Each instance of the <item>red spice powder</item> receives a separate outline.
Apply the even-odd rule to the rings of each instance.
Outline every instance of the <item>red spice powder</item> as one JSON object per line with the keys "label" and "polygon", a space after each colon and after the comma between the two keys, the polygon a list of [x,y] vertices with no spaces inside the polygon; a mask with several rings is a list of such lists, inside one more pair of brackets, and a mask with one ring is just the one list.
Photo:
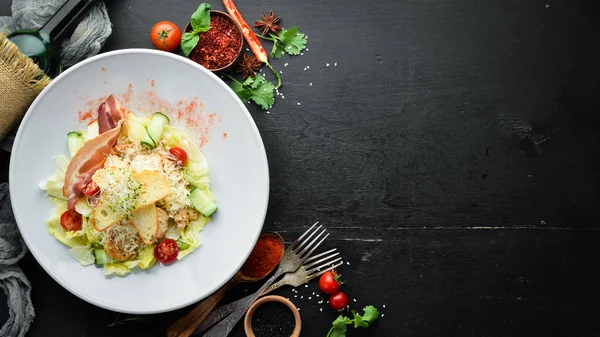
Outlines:
{"label": "red spice powder", "polygon": [[195,48],[190,52],[189,58],[194,61],[209,69],[219,69],[233,62],[236,57],[242,41],[241,41],[239,32],[231,21],[225,17],[215,15],[211,17],[210,29],[206,32],[201,33],[199,41]]}
{"label": "red spice powder", "polygon": [[280,262],[284,247],[280,240],[272,236],[269,235],[265,236],[261,236],[257,242],[250,255],[244,264],[241,269],[243,274],[252,278],[260,278],[265,276]]}
{"label": "red spice powder", "polygon": [[226,132],[223,132],[222,136],[223,134],[223,141],[225,141],[227,139],[228,135]]}
{"label": "red spice powder", "polygon": [[[158,111],[162,112],[169,117],[175,126],[181,126],[196,143],[201,148],[208,143],[211,137],[212,129],[223,119],[214,112],[208,114],[204,112],[204,103],[198,100],[197,96],[190,100],[183,99],[173,103],[164,99],[157,94],[154,90],[134,91],[133,85],[129,83],[125,92],[120,94],[114,93],[125,107],[135,113],[140,113],[150,115]],[[78,119],[80,123],[88,125],[94,121],[96,116],[99,105],[105,101],[113,91],[107,90],[111,92],[96,99],[90,99],[82,96],[78,97],[83,101],[84,108],[78,112]],[[155,83],[154,80],[147,78],[153,87]],[[134,102],[140,102],[134,105]]]}

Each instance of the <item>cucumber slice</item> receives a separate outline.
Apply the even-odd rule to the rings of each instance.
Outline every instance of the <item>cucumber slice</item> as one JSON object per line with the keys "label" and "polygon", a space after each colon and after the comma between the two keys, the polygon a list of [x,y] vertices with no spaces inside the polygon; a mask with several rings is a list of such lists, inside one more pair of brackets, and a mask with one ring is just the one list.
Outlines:
{"label": "cucumber slice", "polygon": [[214,213],[217,209],[217,205],[215,203],[202,189],[195,187],[190,192],[189,197],[191,201],[194,208],[207,217]]}
{"label": "cucumber slice", "polygon": [[127,128],[128,138],[133,141],[140,141],[141,144],[149,148],[155,148],[155,143],[149,135],[146,129],[139,121],[137,117],[128,118],[126,126]]}
{"label": "cucumber slice", "polygon": [[81,133],[74,131],[67,133],[67,139],[69,152],[71,156],[71,158],[75,156],[75,155],[85,142],[83,135]]}
{"label": "cucumber slice", "polygon": [[104,249],[100,248],[97,248],[93,250],[95,258],[95,264],[100,265],[111,263],[115,262],[116,261],[109,256],[108,256]]}
{"label": "cucumber slice", "polygon": [[159,142],[162,136],[165,126],[169,124],[169,118],[165,115],[157,111],[153,116],[150,122],[147,127],[147,131],[150,137],[154,142],[155,146]]}

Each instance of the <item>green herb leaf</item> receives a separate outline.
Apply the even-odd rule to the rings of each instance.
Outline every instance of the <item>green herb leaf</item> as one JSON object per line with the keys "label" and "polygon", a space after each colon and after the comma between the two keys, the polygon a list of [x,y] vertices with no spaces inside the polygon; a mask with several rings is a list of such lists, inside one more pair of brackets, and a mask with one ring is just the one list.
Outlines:
{"label": "green herb leaf", "polygon": [[369,325],[370,324],[362,319],[364,318],[360,315],[354,310],[352,310],[354,325],[355,328],[361,327],[363,328],[367,328]]}
{"label": "green herb leaf", "polygon": [[278,36],[271,33],[270,37],[274,39],[274,45],[271,54],[274,58],[280,58],[283,54],[284,50],[288,55],[299,55],[301,51],[306,48],[307,40],[304,34],[299,32],[298,28],[299,27],[295,26],[289,29],[284,29],[280,32]]}
{"label": "green herb leaf", "polygon": [[195,12],[191,15],[191,24],[193,33],[197,35],[199,33],[208,31],[210,28],[210,13],[211,5],[207,3],[202,3]]}
{"label": "green herb leaf", "polygon": [[372,323],[379,318],[379,311],[374,306],[370,305],[364,308],[364,313],[362,317],[363,320],[369,322],[370,325]]}
{"label": "green herb leaf", "polygon": [[252,94],[253,95],[249,98],[265,110],[268,110],[274,103],[274,92],[275,86],[271,83],[265,80],[263,76],[257,73],[256,80],[249,86],[254,90],[251,90]]}
{"label": "green herb leaf", "polygon": [[285,46],[280,43],[281,42],[275,41],[273,45],[273,50],[272,48],[271,54],[274,58],[278,59],[282,57],[285,51],[284,47]]}
{"label": "green herb leaf", "polygon": [[248,77],[244,82],[240,82],[234,79],[233,78],[230,86],[242,101],[246,102],[251,99],[263,109],[267,110],[274,104],[274,92],[275,86],[264,78],[261,74],[257,74],[256,77]]}
{"label": "green herb leaf", "polygon": [[197,44],[199,40],[199,36],[195,34],[186,32],[182,35],[181,44],[181,48],[185,56],[187,57],[195,47]]}
{"label": "green herb leaf", "polygon": [[327,337],[345,337],[347,329],[346,325],[352,324],[352,320],[345,316],[341,315],[332,323],[332,328],[328,331]]}
{"label": "green herb leaf", "polygon": [[378,310],[373,306],[370,305],[364,308],[364,313],[362,316],[354,310],[351,311],[353,318],[351,319],[345,316],[341,315],[332,323],[332,326],[327,335],[327,337],[346,337],[347,325],[354,324],[354,328],[368,328],[372,322],[376,320],[379,316]]}
{"label": "green herb leaf", "polygon": [[352,320],[345,316],[341,315],[331,324],[334,326],[343,326],[347,325],[352,324]]}
{"label": "green herb leaf", "polygon": [[345,325],[340,325],[342,326],[336,326],[331,329],[328,335],[328,337],[346,337],[346,333],[347,329]]}
{"label": "green herb leaf", "polygon": [[233,81],[230,85],[231,88],[236,94],[243,102],[247,102],[250,98],[251,97],[251,93],[249,89],[244,88],[242,83],[238,81]]}

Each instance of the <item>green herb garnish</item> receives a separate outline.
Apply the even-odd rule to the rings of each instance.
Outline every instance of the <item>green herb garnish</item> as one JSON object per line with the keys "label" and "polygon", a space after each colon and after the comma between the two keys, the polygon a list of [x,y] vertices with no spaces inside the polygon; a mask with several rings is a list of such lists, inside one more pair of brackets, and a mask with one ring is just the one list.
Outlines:
{"label": "green herb garnish", "polygon": [[191,15],[191,21],[192,31],[183,33],[181,41],[181,48],[185,56],[187,57],[195,47],[199,41],[200,37],[199,36],[200,33],[208,31],[210,28],[210,13],[211,5],[206,3],[202,3],[195,12]]}
{"label": "green herb garnish", "polygon": [[246,102],[250,100],[253,101],[266,111],[274,104],[274,92],[275,86],[270,82],[265,80],[265,78],[260,74],[258,74],[254,77],[249,76],[242,82],[240,82],[234,78],[230,77],[232,81],[230,87],[238,96],[242,101]]}
{"label": "green herb garnish", "polygon": [[326,337],[346,337],[347,325],[354,324],[354,328],[367,328],[379,317],[379,313],[377,309],[373,306],[369,305],[364,308],[364,313],[362,316],[352,309],[353,318],[351,319],[345,316],[341,315],[332,323],[332,326],[328,333]]}
{"label": "green herb garnish", "polygon": [[269,35],[274,43],[272,48],[271,55],[275,58],[281,58],[285,51],[288,55],[299,55],[301,51],[306,48],[307,40],[304,34],[300,33],[297,26],[293,26],[292,28],[288,29],[284,29],[280,31],[278,35],[271,33]]}

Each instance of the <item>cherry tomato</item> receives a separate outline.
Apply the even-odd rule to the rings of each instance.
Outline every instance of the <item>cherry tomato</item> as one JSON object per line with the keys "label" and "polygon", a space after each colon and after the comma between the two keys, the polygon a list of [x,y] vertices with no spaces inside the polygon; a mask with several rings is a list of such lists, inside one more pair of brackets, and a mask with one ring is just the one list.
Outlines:
{"label": "cherry tomato", "polygon": [[340,276],[334,270],[330,270],[321,275],[319,282],[319,287],[322,292],[326,294],[333,294],[339,291],[341,283]]}
{"label": "cherry tomato", "polygon": [[72,210],[71,211],[67,210],[61,215],[60,219],[60,223],[63,228],[68,231],[79,231],[82,227],[82,218],[81,214],[77,213],[76,211]]}
{"label": "cherry tomato", "polygon": [[182,166],[186,163],[187,159],[187,153],[182,148],[178,147],[173,147],[169,149],[169,153],[173,156],[178,164]]}
{"label": "cherry tomato", "polygon": [[96,194],[100,191],[100,187],[94,182],[92,181],[86,185],[82,190],[83,194],[86,196],[92,196]]}
{"label": "cherry tomato", "polygon": [[150,33],[150,37],[153,44],[157,49],[167,51],[171,51],[175,49],[180,45],[181,39],[182,34],[180,29],[173,23],[168,21],[162,21],[155,24],[152,28]]}
{"label": "cherry tomato", "polygon": [[179,248],[175,240],[169,239],[165,239],[156,245],[154,249],[154,255],[157,260],[163,263],[167,263],[171,262],[175,260],[179,252]]}
{"label": "cherry tomato", "polygon": [[334,309],[339,311],[344,309],[348,304],[348,299],[345,293],[343,292],[337,292],[329,297],[329,303],[330,307]]}

